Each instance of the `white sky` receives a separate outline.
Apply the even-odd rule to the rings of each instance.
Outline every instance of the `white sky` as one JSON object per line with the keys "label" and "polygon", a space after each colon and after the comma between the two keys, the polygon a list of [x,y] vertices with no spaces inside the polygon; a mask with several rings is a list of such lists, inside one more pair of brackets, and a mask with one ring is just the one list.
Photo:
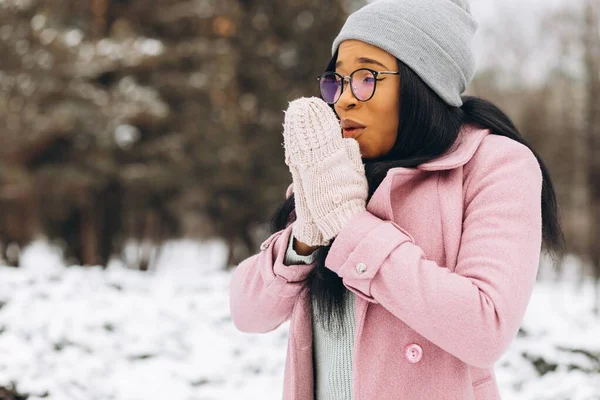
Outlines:
{"label": "white sky", "polygon": [[475,49],[477,56],[478,71],[488,66],[499,66],[520,80],[534,84],[543,81],[548,71],[559,63],[573,74],[580,74],[578,59],[581,55],[581,50],[576,43],[570,47],[568,54],[561,59],[557,31],[579,29],[579,26],[563,27],[552,26],[552,31],[542,30],[540,26],[542,19],[551,13],[563,9],[575,9],[582,4],[582,0],[471,0],[472,13],[480,25],[475,40]]}
{"label": "white sky", "polygon": [[[471,0],[471,12],[480,25],[474,43],[477,61],[477,72],[491,66],[500,69],[505,73],[504,83],[535,84],[544,82],[548,72],[559,64],[571,74],[576,75],[581,74],[580,56],[582,51],[576,44],[571,46],[568,53],[561,58],[560,54],[557,27],[552,26],[552,31],[543,31],[540,27],[542,19],[554,11],[566,8],[575,9],[586,0]],[[579,29],[580,26],[559,28],[563,30]],[[360,7],[360,0],[355,5]]]}

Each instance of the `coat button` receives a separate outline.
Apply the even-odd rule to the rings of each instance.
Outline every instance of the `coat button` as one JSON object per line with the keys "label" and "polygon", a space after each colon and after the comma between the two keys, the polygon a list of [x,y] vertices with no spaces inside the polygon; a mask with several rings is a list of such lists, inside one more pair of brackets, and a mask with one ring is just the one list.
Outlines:
{"label": "coat button", "polygon": [[365,272],[367,268],[365,264],[361,262],[356,265],[356,271],[361,274]]}
{"label": "coat button", "polygon": [[267,242],[263,242],[260,246],[260,249],[264,251],[265,250],[268,248],[269,244]]}
{"label": "coat button", "polygon": [[342,200],[342,197],[340,193],[335,193],[333,196],[333,201],[335,204],[339,204]]}
{"label": "coat button", "polygon": [[408,345],[405,350],[405,356],[408,361],[412,363],[416,363],[420,361],[422,357],[423,353],[423,351],[421,347],[417,344],[413,343],[413,344]]}

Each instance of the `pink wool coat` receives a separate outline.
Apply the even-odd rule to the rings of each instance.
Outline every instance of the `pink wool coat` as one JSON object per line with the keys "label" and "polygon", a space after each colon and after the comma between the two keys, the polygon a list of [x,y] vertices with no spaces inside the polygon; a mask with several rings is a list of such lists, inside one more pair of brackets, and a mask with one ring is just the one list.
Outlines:
{"label": "pink wool coat", "polygon": [[[542,238],[541,198],[542,174],[536,158],[526,146],[488,131],[464,126],[450,152],[416,168],[392,168],[368,202],[366,210],[349,221],[336,238],[326,259],[326,266],[343,278],[344,285],[355,294],[355,339],[353,359],[353,400],[451,400],[496,400],[500,398],[493,367],[516,336],[530,298],[537,274]],[[301,282],[316,264],[284,266],[283,261],[291,231],[291,225],[263,241],[260,252],[241,262],[233,272],[230,289],[230,312],[235,325],[241,332],[270,332],[290,319],[288,348],[284,376],[284,400],[313,400],[312,327],[309,297]]]}

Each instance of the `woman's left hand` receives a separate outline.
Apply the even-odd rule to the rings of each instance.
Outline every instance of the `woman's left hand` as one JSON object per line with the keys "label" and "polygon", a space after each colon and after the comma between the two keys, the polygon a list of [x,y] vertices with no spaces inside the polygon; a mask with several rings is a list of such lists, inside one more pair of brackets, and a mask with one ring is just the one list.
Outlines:
{"label": "woman's left hand", "polygon": [[322,100],[315,97],[298,99],[291,102],[285,114],[286,126],[290,128],[284,131],[284,144],[287,164],[297,167],[301,177],[307,203],[313,218],[324,239],[328,241],[337,235],[348,221],[355,215],[365,210],[368,193],[368,186],[358,142],[354,139],[342,137],[340,124],[333,110]]}

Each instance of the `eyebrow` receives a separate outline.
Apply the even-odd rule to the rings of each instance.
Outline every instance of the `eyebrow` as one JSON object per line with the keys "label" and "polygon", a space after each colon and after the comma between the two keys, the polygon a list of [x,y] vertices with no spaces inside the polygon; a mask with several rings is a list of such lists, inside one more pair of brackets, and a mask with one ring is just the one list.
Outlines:
{"label": "eyebrow", "polygon": [[[355,60],[360,64],[374,64],[382,67],[387,69],[387,67],[380,62],[376,60],[366,57],[360,57]],[[336,68],[338,68],[342,65],[343,61],[337,61],[336,64]]]}

